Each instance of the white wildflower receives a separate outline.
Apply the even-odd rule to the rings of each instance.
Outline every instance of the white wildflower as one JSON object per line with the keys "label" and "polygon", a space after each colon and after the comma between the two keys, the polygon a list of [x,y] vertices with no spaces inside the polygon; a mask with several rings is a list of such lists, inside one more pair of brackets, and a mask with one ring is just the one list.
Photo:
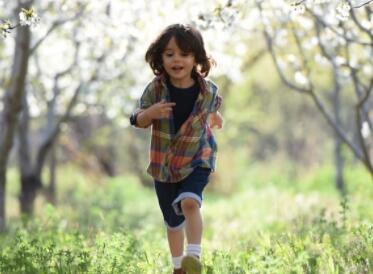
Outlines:
{"label": "white wildflower", "polygon": [[40,19],[40,18],[37,14],[33,8],[32,8],[28,10],[26,9],[21,9],[23,10],[19,13],[20,23],[23,26],[35,26],[39,23]]}

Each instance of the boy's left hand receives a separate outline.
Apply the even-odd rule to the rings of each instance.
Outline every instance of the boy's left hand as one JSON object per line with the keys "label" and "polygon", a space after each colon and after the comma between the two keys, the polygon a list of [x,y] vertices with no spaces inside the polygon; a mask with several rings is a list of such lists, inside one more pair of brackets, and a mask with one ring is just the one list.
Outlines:
{"label": "boy's left hand", "polygon": [[216,125],[218,129],[221,129],[223,124],[223,119],[220,113],[217,111],[218,112],[211,113],[209,119],[209,124],[210,128],[214,128]]}

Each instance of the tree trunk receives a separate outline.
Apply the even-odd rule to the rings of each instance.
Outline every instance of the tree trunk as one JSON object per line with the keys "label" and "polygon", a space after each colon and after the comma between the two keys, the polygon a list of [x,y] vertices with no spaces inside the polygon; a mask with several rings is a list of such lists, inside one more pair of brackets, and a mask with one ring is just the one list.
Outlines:
{"label": "tree trunk", "polygon": [[55,142],[52,147],[50,153],[50,157],[49,176],[49,184],[46,193],[46,197],[49,202],[53,205],[55,206],[57,204],[56,193],[56,171],[57,163],[56,150],[57,142]]}
{"label": "tree trunk", "polygon": [[29,140],[29,108],[27,100],[27,90],[25,90],[22,102],[22,113],[19,120],[18,131],[19,147],[18,151],[19,171],[21,175],[21,187],[20,191],[19,198],[21,213],[28,215],[32,215],[33,211],[33,204],[36,197],[37,191],[42,187],[41,180],[41,175],[33,170]]}
{"label": "tree trunk", "polygon": [[5,175],[6,177],[6,172],[1,170],[0,173],[0,232],[2,232],[4,231],[6,226],[5,217],[5,196],[6,186],[5,182],[6,180]]}
{"label": "tree trunk", "polygon": [[[344,169],[344,160],[342,152],[342,141],[339,135],[334,132],[334,148],[335,174],[335,184],[338,191],[343,195],[345,194],[346,190],[343,173]],[[332,95],[332,100],[333,110],[335,118],[336,123],[342,128],[341,109],[340,99],[341,87],[339,73],[335,63],[333,63],[334,82],[335,88]]]}
{"label": "tree trunk", "polygon": [[[21,105],[28,68],[28,64],[30,47],[30,31],[28,27],[17,27],[16,39],[11,76],[11,82],[6,92],[4,100],[4,108],[0,123],[0,231],[5,230],[6,223],[5,220],[5,200],[6,178],[6,172],[8,159],[10,151],[13,145],[13,138],[17,123],[19,114],[21,110]],[[29,1],[26,4],[18,3],[17,12],[23,8],[29,9],[33,1]]]}
{"label": "tree trunk", "polygon": [[344,167],[344,159],[342,153],[342,143],[338,136],[335,136],[335,148],[334,152],[335,160],[335,172],[336,170],[335,179],[336,187],[341,194],[345,194],[346,190],[345,185],[343,173]]}
{"label": "tree trunk", "polygon": [[41,186],[41,184],[40,176],[32,173],[25,176],[21,176],[21,193],[19,197],[20,204],[21,210],[22,213],[27,215],[30,216],[33,214],[33,209],[34,201],[36,197],[37,191]]}

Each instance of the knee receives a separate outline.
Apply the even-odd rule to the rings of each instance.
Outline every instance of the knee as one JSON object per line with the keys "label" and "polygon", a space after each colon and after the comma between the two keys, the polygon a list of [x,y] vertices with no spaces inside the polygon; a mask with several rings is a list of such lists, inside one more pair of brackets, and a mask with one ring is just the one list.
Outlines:
{"label": "knee", "polygon": [[199,209],[199,205],[197,201],[191,198],[185,198],[185,199],[181,201],[181,207],[183,212],[192,212]]}

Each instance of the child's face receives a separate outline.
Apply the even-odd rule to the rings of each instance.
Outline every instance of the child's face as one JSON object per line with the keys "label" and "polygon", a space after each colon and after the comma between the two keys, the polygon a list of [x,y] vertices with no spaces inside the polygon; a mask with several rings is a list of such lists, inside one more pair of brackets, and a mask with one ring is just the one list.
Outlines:
{"label": "child's face", "polygon": [[162,54],[162,58],[163,66],[170,78],[171,82],[176,83],[183,85],[183,84],[187,85],[191,83],[192,79],[191,75],[193,68],[195,64],[195,59],[194,54],[190,53],[186,53],[181,50],[177,45],[176,41],[173,36],[168,43],[165,49]]}

